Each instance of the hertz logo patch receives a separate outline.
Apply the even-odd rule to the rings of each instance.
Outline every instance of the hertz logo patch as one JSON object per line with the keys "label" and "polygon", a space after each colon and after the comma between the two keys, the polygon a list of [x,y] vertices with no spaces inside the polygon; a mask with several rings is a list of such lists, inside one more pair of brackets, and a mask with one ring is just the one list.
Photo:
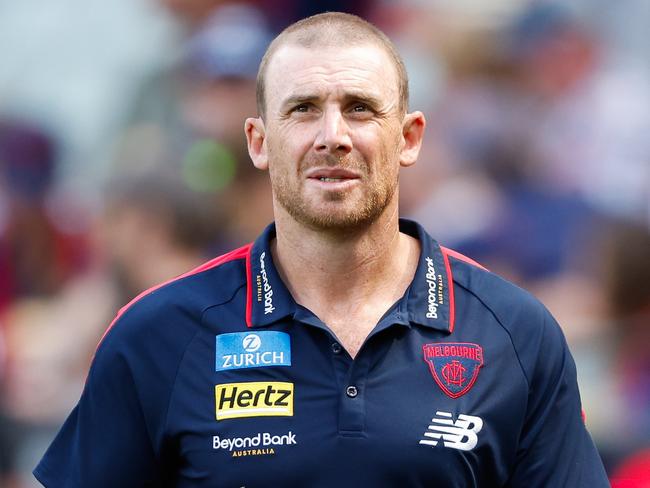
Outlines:
{"label": "hertz logo patch", "polygon": [[294,387],[293,383],[283,382],[244,382],[215,385],[216,413],[216,420],[221,420],[235,418],[267,416],[293,416],[293,401]]}

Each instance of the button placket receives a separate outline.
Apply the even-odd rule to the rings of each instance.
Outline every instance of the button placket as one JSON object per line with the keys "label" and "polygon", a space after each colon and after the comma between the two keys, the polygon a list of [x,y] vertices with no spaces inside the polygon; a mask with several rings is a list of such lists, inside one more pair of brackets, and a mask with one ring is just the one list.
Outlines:
{"label": "button placket", "polygon": [[346,436],[361,436],[365,428],[366,405],[365,404],[365,386],[371,358],[369,347],[364,347],[355,358],[349,369],[340,398],[339,411],[339,433]]}

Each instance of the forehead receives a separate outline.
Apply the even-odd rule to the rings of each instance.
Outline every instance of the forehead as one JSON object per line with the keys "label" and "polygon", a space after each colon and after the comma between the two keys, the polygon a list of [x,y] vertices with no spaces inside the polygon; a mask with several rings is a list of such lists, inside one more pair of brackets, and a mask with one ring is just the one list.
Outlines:
{"label": "forehead", "polygon": [[305,47],[289,44],[279,48],[269,62],[266,77],[267,103],[270,109],[289,97],[300,95],[318,96],[323,98],[336,94],[340,94],[364,92],[388,103],[398,103],[399,85],[397,71],[391,58],[382,47],[371,44],[347,47]]}

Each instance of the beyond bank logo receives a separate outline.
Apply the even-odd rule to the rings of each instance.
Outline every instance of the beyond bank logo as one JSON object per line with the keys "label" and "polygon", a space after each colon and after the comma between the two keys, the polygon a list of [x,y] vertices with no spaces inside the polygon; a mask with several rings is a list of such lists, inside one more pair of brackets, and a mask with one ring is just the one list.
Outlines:
{"label": "beyond bank logo", "polygon": [[425,276],[428,288],[427,310],[426,317],[430,319],[438,319],[438,307],[444,303],[443,284],[442,275],[436,273],[433,263],[433,259],[430,257],[426,257],[425,259],[427,266],[427,272]]}
{"label": "beyond bank logo", "polygon": [[262,331],[255,333],[229,333],[216,336],[216,371],[273,366],[291,366],[291,359],[290,338],[287,333],[274,331]]}
{"label": "beyond bank logo", "polygon": [[260,256],[260,266],[261,284],[260,281],[260,276],[258,276],[258,301],[261,301],[263,290],[264,310],[265,315],[272,313],[275,309],[273,305],[273,291],[269,281],[265,263],[265,252],[262,252]]}

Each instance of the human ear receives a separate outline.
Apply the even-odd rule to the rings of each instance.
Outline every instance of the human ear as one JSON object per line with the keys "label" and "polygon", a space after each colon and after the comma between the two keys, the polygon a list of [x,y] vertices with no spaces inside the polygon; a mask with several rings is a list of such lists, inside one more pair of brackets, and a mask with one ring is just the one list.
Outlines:
{"label": "human ear", "polygon": [[268,161],[267,150],[265,140],[265,129],[264,122],[261,117],[259,118],[247,118],[245,122],[245,133],[247,141],[248,152],[253,164],[257,169],[264,170],[268,170]]}
{"label": "human ear", "polygon": [[402,167],[407,167],[415,164],[419,154],[423,139],[426,122],[424,115],[421,112],[417,111],[405,115],[402,129],[403,145],[400,154],[399,160]]}

